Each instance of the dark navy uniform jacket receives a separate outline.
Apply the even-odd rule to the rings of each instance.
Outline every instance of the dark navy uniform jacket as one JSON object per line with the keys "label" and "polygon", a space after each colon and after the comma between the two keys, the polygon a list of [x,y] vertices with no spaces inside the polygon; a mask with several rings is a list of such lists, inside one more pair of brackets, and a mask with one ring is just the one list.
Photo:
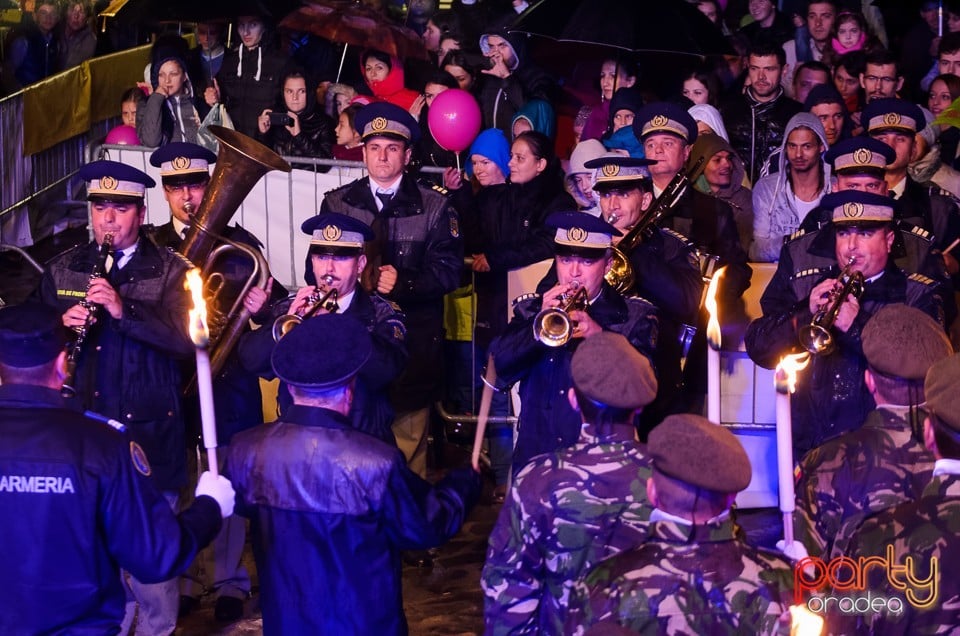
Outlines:
{"label": "dark navy uniform jacket", "polygon": [[[518,436],[513,459],[513,469],[515,474],[534,456],[572,445],[578,440],[582,424],[580,416],[568,403],[567,392],[572,385],[570,366],[573,354],[583,338],[572,338],[561,347],[550,347],[534,340],[533,323],[543,303],[539,295],[515,303],[514,316],[505,333],[493,341],[490,348],[497,372],[498,388],[504,388],[520,381],[520,395],[523,406],[520,416]],[[600,293],[586,311],[603,329],[621,334],[654,364],[659,328],[656,308],[644,299],[622,297],[604,282]]]}
{"label": "dark navy uniform jacket", "polygon": [[225,469],[237,491],[237,510],[249,518],[260,584],[264,635],[348,634],[385,636],[408,633],[401,596],[401,550],[437,546],[455,534],[479,496],[480,479],[471,469],[454,470],[434,487],[412,473],[400,451],[352,428],[346,418],[331,410],[294,404],[281,421],[238,433],[227,451]]}
{"label": "dark navy uniform jacket", "polygon": [[124,614],[125,594],[120,575],[121,567],[146,583],[168,580],[183,571],[193,560],[197,551],[215,537],[221,525],[220,509],[214,499],[204,496],[177,518],[148,477],[150,466],[127,435],[70,409],[57,391],[38,386],[8,384],[0,387],[0,531],[0,633],[9,636],[13,634],[117,634]]}
{"label": "dark navy uniform jacket", "polygon": [[[129,433],[145,450],[154,469],[153,478],[160,489],[173,491],[186,483],[185,436],[181,398],[183,381],[180,362],[192,358],[194,347],[187,332],[189,297],[183,286],[186,262],[176,254],[151,242],[141,231],[137,250],[124,267],[112,275],[115,279],[112,285],[123,301],[124,315],[116,321],[102,308],[84,344],[77,370],[77,405],[120,420],[128,428]],[[84,298],[97,253],[97,244],[92,242],[60,254],[48,263],[39,289],[40,301],[63,312]]]}

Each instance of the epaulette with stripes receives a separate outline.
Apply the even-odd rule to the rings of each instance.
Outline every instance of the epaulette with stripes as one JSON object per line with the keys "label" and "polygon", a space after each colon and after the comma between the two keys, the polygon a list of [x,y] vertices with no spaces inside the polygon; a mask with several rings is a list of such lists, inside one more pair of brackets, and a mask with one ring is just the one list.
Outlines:
{"label": "epaulette with stripes", "polygon": [[686,236],[670,228],[660,228],[663,233],[674,238],[683,243],[686,247],[690,248],[694,248],[694,243]]}
{"label": "epaulette with stripes", "polygon": [[540,298],[540,294],[534,292],[530,293],[523,294],[519,296],[512,301],[512,306],[515,307],[519,304],[525,302],[529,300],[536,299]]}
{"label": "epaulette with stripes", "polygon": [[927,286],[932,286],[936,285],[936,281],[929,277],[919,273],[913,273],[908,276],[908,280],[920,283]]}
{"label": "epaulette with stripes", "polygon": [[792,241],[796,240],[802,237],[806,234],[806,230],[802,229],[799,229],[794,232],[788,236],[783,239],[785,244]]}
{"label": "epaulette with stripes", "polygon": [[797,280],[801,278],[823,274],[828,272],[833,268],[824,267],[819,268],[809,268],[798,271],[791,275],[791,280]]}
{"label": "epaulette with stripes", "polygon": [[431,189],[445,196],[449,194],[449,190],[448,190],[444,187],[438,184],[432,184]]}

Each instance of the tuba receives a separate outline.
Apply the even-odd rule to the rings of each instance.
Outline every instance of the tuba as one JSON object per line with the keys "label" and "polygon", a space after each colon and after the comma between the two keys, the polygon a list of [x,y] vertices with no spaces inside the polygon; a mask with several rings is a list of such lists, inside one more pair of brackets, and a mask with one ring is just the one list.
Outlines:
{"label": "tuba", "polygon": [[[205,292],[216,298],[224,282],[219,274],[209,274],[215,261],[230,252],[240,252],[253,261],[253,272],[228,312],[220,312],[217,321],[220,325],[210,342],[211,371],[214,376],[218,375],[252,315],[243,305],[243,298],[253,285],[266,289],[269,278],[268,265],[259,251],[246,245],[225,239],[222,235],[230,219],[259,180],[270,170],[291,171],[289,164],[269,148],[238,132],[219,126],[210,126],[209,130],[219,141],[218,158],[205,195],[195,214],[191,214],[191,225],[180,248],[181,254],[189,260],[200,265],[207,281]],[[224,243],[215,247],[218,242]]]}
{"label": "tuba", "polygon": [[656,226],[674,207],[704,163],[705,158],[701,156],[688,171],[679,171],[634,227],[612,249],[612,264],[604,278],[618,292],[622,294],[630,290],[635,282],[635,275],[629,261],[628,255],[641,241],[647,230]]}
{"label": "tuba", "polygon": [[274,322],[272,329],[273,341],[278,342],[291,330],[318,312],[321,308],[330,313],[335,313],[340,309],[337,303],[338,295],[338,290],[330,286],[333,279],[329,276],[324,276],[323,281],[324,285],[317,285],[314,291],[307,297],[304,307],[296,313],[279,316]]}
{"label": "tuba", "polygon": [[533,327],[534,339],[543,344],[552,347],[560,347],[568,342],[576,325],[570,318],[569,313],[576,310],[583,310],[587,305],[587,290],[577,281],[572,281],[571,286],[573,293],[565,293],[560,298],[561,305],[556,308],[549,308],[541,310],[534,318]]}
{"label": "tuba", "polygon": [[843,304],[850,295],[859,299],[864,290],[864,277],[862,272],[853,270],[854,257],[850,259],[840,274],[837,286],[831,291],[827,302],[814,315],[810,324],[803,327],[799,333],[800,344],[809,352],[814,355],[829,354],[836,348],[835,340],[830,330],[833,326]]}

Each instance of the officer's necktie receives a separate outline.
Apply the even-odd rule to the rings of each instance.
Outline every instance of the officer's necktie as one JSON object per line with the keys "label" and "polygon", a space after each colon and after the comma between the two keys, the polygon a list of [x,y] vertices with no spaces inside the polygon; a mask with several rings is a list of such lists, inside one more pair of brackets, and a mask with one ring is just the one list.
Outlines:
{"label": "officer's necktie", "polygon": [[376,197],[381,201],[381,210],[385,209],[394,196],[394,193],[387,191],[376,191]]}

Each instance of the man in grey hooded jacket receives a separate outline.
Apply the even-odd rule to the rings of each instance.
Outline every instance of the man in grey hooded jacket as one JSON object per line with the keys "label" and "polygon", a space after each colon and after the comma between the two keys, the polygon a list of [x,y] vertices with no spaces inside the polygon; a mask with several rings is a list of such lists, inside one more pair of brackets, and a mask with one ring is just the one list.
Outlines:
{"label": "man in grey hooded jacket", "polygon": [[749,252],[750,260],[757,262],[773,262],[778,259],[784,237],[794,232],[808,212],[818,206],[821,198],[830,191],[830,167],[821,157],[828,146],[824,129],[818,117],[803,111],[793,116],[788,122],[779,154],[779,168],[776,173],[760,178],[753,190],[753,240]]}

